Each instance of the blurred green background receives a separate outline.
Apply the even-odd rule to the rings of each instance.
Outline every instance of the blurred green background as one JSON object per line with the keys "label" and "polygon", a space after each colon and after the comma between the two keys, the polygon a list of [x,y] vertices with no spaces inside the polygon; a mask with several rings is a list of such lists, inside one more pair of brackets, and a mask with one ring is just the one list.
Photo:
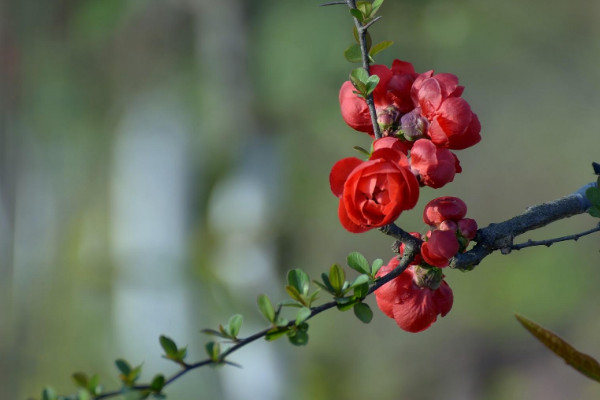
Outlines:
{"label": "blurred green background", "polygon": [[[344,231],[337,220],[337,199],[329,192],[328,173],[335,160],[354,155],[353,145],[369,146],[368,136],[348,129],[340,117],[336,93],[352,67],[341,54],[352,41],[350,16],[343,7],[318,8],[318,1],[208,0],[2,0],[0,12],[0,399],[36,398],[48,383],[64,394],[74,392],[72,372],[98,373],[109,390],[118,387],[113,361],[121,356],[136,365],[144,362],[144,380],[159,372],[173,372],[177,368],[162,358],[157,336],[164,334],[189,347],[190,360],[204,358],[202,328],[218,326],[238,311],[245,316],[242,337],[265,326],[254,304],[259,292],[281,301],[286,270],[299,266],[315,277],[335,262],[343,263],[349,251],[361,251],[369,258],[391,259],[390,240],[376,231],[356,236]],[[452,312],[424,333],[409,335],[378,311],[371,325],[363,325],[350,313],[330,312],[311,321],[309,347],[296,349],[284,341],[254,343],[231,357],[244,368],[208,368],[190,373],[166,391],[171,399],[467,399],[599,399],[600,386],[574,371],[536,342],[512,317],[516,311],[558,332],[580,349],[600,358],[599,235],[547,248],[532,248],[506,256],[494,253],[472,272],[446,271],[456,299]],[[377,57],[377,62],[389,64],[395,57],[413,62],[418,71],[453,72],[466,87],[464,95],[481,118],[483,140],[477,147],[458,152],[464,172],[442,190],[423,189],[416,211],[402,215],[398,223],[408,230],[425,231],[419,212],[427,201],[441,195],[458,195],[470,205],[468,214],[483,226],[515,216],[528,206],[564,196],[593,179],[590,161],[598,161],[600,118],[600,2],[454,0],[386,1],[380,11],[385,18],[372,28],[374,40],[395,40],[395,45]],[[590,216],[577,216],[521,238],[541,239],[582,231],[597,223]]]}

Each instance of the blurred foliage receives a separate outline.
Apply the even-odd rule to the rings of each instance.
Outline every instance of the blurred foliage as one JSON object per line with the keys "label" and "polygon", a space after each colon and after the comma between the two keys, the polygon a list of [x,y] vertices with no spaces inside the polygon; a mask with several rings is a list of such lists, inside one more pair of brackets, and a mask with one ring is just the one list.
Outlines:
{"label": "blurred foliage", "polygon": [[[351,146],[369,147],[369,138],[346,127],[339,114],[336,93],[352,68],[342,53],[353,42],[351,17],[342,7],[317,7],[319,2],[262,0],[209,2],[202,0],[64,0],[56,2],[5,0],[0,8],[0,399],[21,399],[39,395],[39,389],[50,383],[62,393],[75,391],[70,377],[77,369],[97,373],[105,387],[119,387],[112,362],[122,356],[136,366],[144,361],[143,381],[171,367],[162,357],[156,340],[162,333],[188,344],[188,359],[203,358],[205,337],[197,332],[237,312],[245,315],[241,338],[264,324],[253,303],[259,292],[282,300],[286,271],[299,266],[315,277],[354,250],[362,252],[368,260],[391,258],[390,241],[377,232],[351,236],[337,222],[337,201],[329,191],[327,176],[335,160],[354,154]],[[345,313],[331,313],[311,320],[310,346],[291,349],[283,342],[257,344],[232,359],[246,367],[199,371],[166,392],[173,398],[398,399],[599,398],[600,389],[533,343],[511,316],[515,310],[554,328],[594,356],[600,351],[597,289],[599,256],[597,235],[575,242],[490,257],[472,273],[446,272],[455,296],[454,310],[429,330],[417,335],[404,333],[377,311],[370,326]],[[481,118],[483,141],[475,148],[458,152],[464,172],[441,191],[424,190],[416,210],[401,216],[399,223],[408,230],[424,230],[419,211],[433,196],[458,195],[469,204],[469,214],[482,226],[514,216],[527,206],[559,197],[592,180],[590,161],[597,160],[600,96],[600,81],[595,70],[600,60],[600,6],[593,2],[496,2],[489,0],[386,1],[378,13],[384,17],[371,30],[374,41],[393,40],[394,45],[374,58],[383,64],[399,58],[413,62],[418,71],[453,72],[466,87],[464,96]],[[589,216],[579,216],[531,234],[533,240],[586,230],[594,223]]]}

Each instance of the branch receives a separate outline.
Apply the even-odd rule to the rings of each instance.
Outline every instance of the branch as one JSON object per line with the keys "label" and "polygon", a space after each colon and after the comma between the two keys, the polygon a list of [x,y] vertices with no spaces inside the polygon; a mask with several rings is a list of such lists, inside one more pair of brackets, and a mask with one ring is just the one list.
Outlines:
{"label": "branch", "polygon": [[553,244],[559,242],[572,240],[576,241],[580,238],[587,235],[600,231],[600,223],[596,227],[580,233],[565,236],[556,238],[537,241],[529,240],[527,242],[511,246],[511,250],[520,250],[524,248],[536,246],[544,246],[549,247]]}
{"label": "branch", "polygon": [[493,223],[479,231],[475,239],[477,243],[474,248],[465,253],[459,254],[450,261],[449,267],[464,270],[471,270],[487,256],[496,250],[500,250],[504,254],[510,253],[514,246],[513,242],[514,238],[526,232],[540,228],[553,222],[586,212],[590,208],[591,204],[584,194],[589,187],[598,186],[595,182],[584,186],[572,194],[556,200],[530,207],[522,214],[500,223]]}
{"label": "branch", "polygon": [[[374,18],[364,26],[357,18],[353,17],[355,26],[357,30],[362,58],[362,66],[370,76],[370,71],[369,50],[367,47],[367,30],[372,24],[378,21],[381,17]],[[381,138],[382,136],[377,119],[376,111],[372,94],[369,94],[365,100],[368,106],[375,137],[377,139]],[[356,0],[346,0],[346,3],[350,9],[356,9]]]}
{"label": "branch", "polygon": [[[209,358],[191,364],[183,363],[182,369],[167,379],[162,388],[166,387],[174,382],[184,375],[191,371],[204,366],[211,365],[227,364],[238,365],[226,360],[226,357],[247,345],[265,336],[275,328],[270,326],[246,338],[240,340],[234,345],[222,353],[216,361]],[[376,290],[388,282],[397,277],[406,270],[419,250],[418,245],[416,248],[411,246],[412,241],[406,248],[398,266],[388,274],[378,279],[370,287],[366,296],[370,295]],[[126,388],[104,393],[91,398],[97,400],[115,397],[123,394],[125,390],[151,391],[150,385],[136,385]],[[316,307],[310,307],[311,312],[306,320],[310,319],[317,315],[338,305],[338,303],[334,300]],[[291,321],[281,329],[295,326],[295,321]],[[407,234],[417,242],[415,238]],[[395,227],[399,230],[402,229]]]}

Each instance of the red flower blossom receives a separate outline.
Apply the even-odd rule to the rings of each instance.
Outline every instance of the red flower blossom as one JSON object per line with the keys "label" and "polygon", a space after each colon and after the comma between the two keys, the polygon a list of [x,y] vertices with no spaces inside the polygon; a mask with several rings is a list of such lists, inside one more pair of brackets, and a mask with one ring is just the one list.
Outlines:
{"label": "red flower blossom", "polygon": [[373,152],[370,159],[364,162],[356,158],[346,158],[339,161],[333,166],[330,175],[330,184],[332,192],[340,199],[338,214],[341,224],[351,232],[358,233],[386,225],[397,219],[401,212],[412,208],[416,205],[419,193],[419,187],[418,182],[408,167],[408,162],[406,157],[403,153],[392,148],[382,148]]}
{"label": "red flower blossom", "polygon": [[411,168],[418,176],[421,184],[434,188],[439,188],[443,186],[447,183],[452,182],[456,173],[462,172],[458,158],[452,152],[447,149],[437,147],[432,141],[425,139],[419,139],[413,145],[411,151],[411,159],[410,157]]}
{"label": "red flower blossom", "polygon": [[458,253],[460,247],[455,231],[445,230],[435,230],[426,235],[430,238],[421,245],[421,255],[426,263],[430,265],[442,268],[447,266],[451,258]]}
{"label": "red flower blossom", "polygon": [[[389,317],[394,319],[401,329],[414,333],[422,331],[430,327],[437,319],[438,314],[444,317],[452,308],[453,300],[452,290],[446,282],[442,280],[437,289],[432,289],[427,286],[420,287],[416,282],[415,267],[411,266],[400,275],[375,291],[375,295],[378,307]],[[378,277],[386,275],[399,265],[399,261],[395,256],[387,265],[382,267],[377,273]]]}
{"label": "red flower blossom", "polygon": [[421,113],[429,122],[428,135],[436,146],[453,149],[463,149],[471,146],[481,141],[480,132],[481,127],[477,115],[472,112],[468,103],[460,97],[465,87],[458,85],[458,78],[454,75],[445,73],[434,75],[432,70],[419,75],[415,80],[411,90],[412,102],[421,109]]}
{"label": "red flower blossom", "polygon": [[[397,124],[401,113],[406,113],[412,110],[414,106],[411,96],[411,89],[413,82],[418,75],[410,63],[395,59],[391,69],[384,65],[371,65],[370,70],[371,74],[379,76],[380,80],[373,93],[373,97],[378,116],[382,114],[386,114],[382,121],[386,125],[392,125]],[[374,136],[370,114],[365,99],[355,94],[355,88],[349,80],[342,84],[339,95],[340,106],[343,119],[349,126],[358,131],[365,132]],[[390,110],[391,105],[396,111]]]}
{"label": "red flower blossom", "polygon": [[431,201],[425,206],[423,214],[423,219],[425,223],[431,226],[439,226],[444,220],[451,220],[457,222],[463,218],[467,212],[467,206],[462,200],[456,197],[446,196],[437,198]]}

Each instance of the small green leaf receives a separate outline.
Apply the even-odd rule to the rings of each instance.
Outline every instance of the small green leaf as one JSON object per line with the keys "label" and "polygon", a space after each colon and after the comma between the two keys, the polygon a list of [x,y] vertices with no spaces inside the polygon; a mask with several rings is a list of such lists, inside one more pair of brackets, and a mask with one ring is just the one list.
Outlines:
{"label": "small green leaf", "polygon": [[257,301],[259,308],[259,309],[263,315],[269,322],[273,322],[275,318],[275,312],[272,304],[270,300],[266,294],[261,294],[260,296],[259,294]]}
{"label": "small green leaf", "polygon": [[296,288],[298,292],[302,295],[307,295],[309,291],[310,287],[310,279],[308,275],[304,271],[300,269],[294,269],[289,271],[287,277],[289,285]]}
{"label": "small green leaf", "polygon": [[286,319],[279,316],[278,316],[274,322],[274,324],[278,327],[286,327],[289,323],[290,322]]}
{"label": "small green leaf", "polygon": [[90,392],[94,395],[96,396],[100,395],[103,389],[102,385],[99,384],[99,375],[95,374],[90,378],[88,387]]}
{"label": "small green leaf", "polygon": [[328,276],[324,271],[321,275],[323,281],[326,287],[326,290],[332,293],[335,291],[330,282]]}
{"label": "small green leaf", "polygon": [[341,293],[345,280],[345,273],[343,269],[339,266],[337,264],[333,264],[330,269],[329,274],[329,279],[330,283],[336,294]]}
{"label": "small green leaf", "polygon": [[128,362],[123,359],[116,359],[115,364],[123,376],[128,376],[131,372],[131,368]]}
{"label": "small green leaf", "polygon": [[78,387],[86,388],[86,390],[89,386],[89,380],[86,374],[81,372],[77,372],[72,375],[72,377],[75,383]]}
{"label": "small green leaf", "polygon": [[381,52],[394,44],[394,42],[392,41],[386,40],[388,41],[383,41],[373,46],[369,53],[370,56],[373,57]]}
{"label": "small green leaf", "polygon": [[270,330],[266,333],[265,338],[268,341],[273,341],[281,337],[287,333],[288,329],[286,328],[275,328],[271,330]]}
{"label": "small green leaf", "polygon": [[138,379],[140,375],[142,370],[143,364],[140,364],[140,365],[132,369],[128,377],[127,381],[132,384]]}
{"label": "small green leaf", "polygon": [[239,333],[240,330],[243,322],[243,316],[239,314],[235,314],[230,318],[228,322],[229,332],[230,333],[232,337],[236,338]]}
{"label": "small green leaf", "polygon": [[47,387],[43,389],[42,396],[42,400],[57,400],[57,395],[53,388],[49,387]]}
{"label": "small green leaf", "polygon": [[347,257],[347,263],[349,267],[353,269],[362,274],[367,274],[371,273],[369,264],[365,257],[361,253],[357,252],[351,252]]}
{"label": "small green leaf", "polygon": [[341,297],[335,299],[337,304],[336,303],[337,308],[341,311],[346,311],[353,307],[353,304],[354,306],[356,300],[354,298],[348,297]]}
{"label": "small green leaf", "polygon": [[593,206],[588,211],[588,212],[591,216],[596,218],[600,218],[600,208]]}
{"label": "small green leaf", "polygon": [[150,389],[154,392],[160,393],[162,390],[165,384],[165,377],[161,374],[157,374],[153,379],[150,385]]}
{"label": "small green leaf", "polygon": [[354,146],[353,149],[364,155],[369,156],[370,156],[370,153],[365,149],[359,146]]}
{"label": "small green leaf", "polygon": [[287,300],[282,301],[279,303],[279,306],[284,307],[291,307],[300,308],[303,306],[300,304],[297,303],[299,302],[289,299]]}
{"label": "small green leaf", "polygon": [[372,5],[370,2],[364,1],[359,1],[357,2],[356,3],[356,8],[362,12],[366,17],[369,17],[371,13],[372,9]]}
{"label": "small green leaf", "polygon": [[355,18],[361,22],[363,22],[364,18],[364,16],[360,10],[356,9],[350,9],[350,14]]}
{"label": "small green leaf", "polygon": [[366,84],[367,81],[369,77],[369,75],[365,69],[361,67],[360,68],[356,68],[351,71],[350,75],[350,79],[353,83],[358,82],[365,84]]}
{"label": "small green leaf", "polygon": [[379,270],[383,265],[383,260],[378,258],[379,259],[374,260],[372,265],[371,268],[371,277],[375,278],[376,275]]}
{"label": "small green leaf", "polygon": [[217,342],[210,342],[205,345],[206,354],[207,353],[210,359],[214,362],[218,362],[220,354],[220,344]]}
{"label": "small green leaf", "polygon": [[302,296],[295,287],[286,284],[285,289],[289,296],[293,299],[304,305],[305,301]]}
{"label": "small green leaf", "polygon": [[182,361],[186,358],[187,354],[187,346],[178,350],[175,356],[176,361]]}
{"label": "small green leaf", "polygon": [[227,339],[229,336],[222,333],[222,332],[214,330],[215,329],[202,329],[201,332],[207,335],[215,336]]}
{"label": "small green leaf", "polygon": [[172,356],[176,355],[178,350],[177,346],[173,340],[166,336],[162,335],[159,338],[159,340],[160,344],[164,351],[167,356]]}
{"label": "small green leaf", "polygon": [[364,323],[370,323],[373,317],[373,313],[368,304],[360,302],[361,303],[356,303],[354,306],[354,313],[359,320]]}
{"label": "small green leaf", "polygon": [[311,314],[311,310],[306,307],[302,307],[298,312],[296,316],[295,325],[299,325],[305,321]]}
{"label": "small green leaf", "polygon": [[351,284],[349,285],[348,289],[354,288],[360,285],[362,285],[369,282],[369,278],[368,275],[364,274],[361,274],[353,280]]}
{"label": "small green leaf", "polygon": [[362,299],[366,297],[368,293],[369,289],[369,283],[365,283],[354,287],[354,297],[358,299]]}
{"label": "small green leaf", "polygon": [[92,400],[88,391],[83,389],[79,389],[76,396],[76,400]]}
{"label": "small green leaf", "polygon": [[586,196],[591,203],[595,206],[600,207],[600,188],[596,187],[591,187],[586,190]]}
{"label": "small green leaf", "polygon": [[362,62],[362,55],[361,50],[359,44],[354,44],[350,45],[344,52],[344,56],[346,60],[352,63],[357,63]]}
{"label": "small green leaf", "polygon": [[372,10],[370,16],[372,17],[376,14],[378,10],[381,6],[384,0],[374,0],[372,3]]}
{"label": "small green leaf", "polygon": [[294,331],[296,332],[291,333],[293,332],[288,333],[289,340],[293,345],[298,346],[303,346],[308,344],[309,334],[305,331]]}
{"label": "small green leaf", "polygon": [[578,351],[566,341],[554,333],[546,329],[540,325],[518,314],[514,314],[516,318],[525,328],[548,348],[556,354],[565,360],[566,363],[570,365],[584,375],[596,381],[600,382],[600,365],[597,360],[586,354]]}
{"label": "small green leaf", "polygon": [[366,85],[366,94],[369,95],[374,91],[378,83],[380,78],[376,75],[370,75],[368,79]]}

